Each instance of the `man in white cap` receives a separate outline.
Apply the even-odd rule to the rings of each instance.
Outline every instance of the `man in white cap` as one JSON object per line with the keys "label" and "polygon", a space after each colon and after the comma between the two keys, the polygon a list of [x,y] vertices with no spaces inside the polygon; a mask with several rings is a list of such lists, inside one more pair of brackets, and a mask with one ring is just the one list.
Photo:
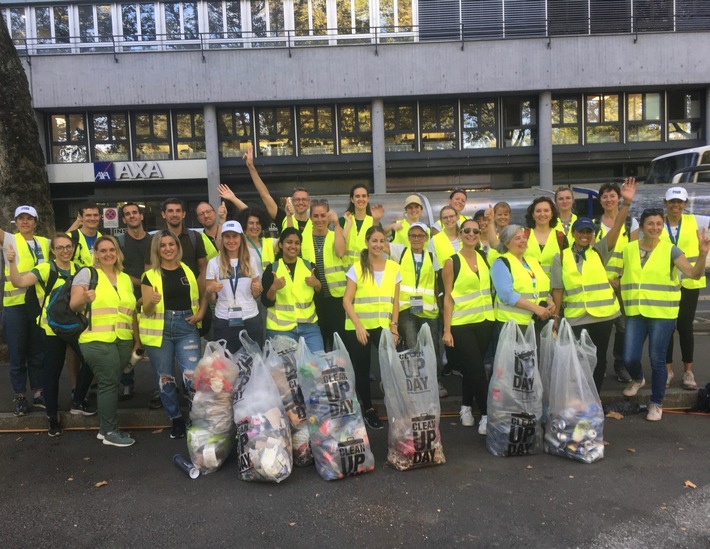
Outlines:
{"label": "man in white cap", "polygon": [[[706,229],[710,223],[710,217],[684,213],[689,197],[686,189],[682,187],[671,187],[666,191],[664,203],[666,209],[665,220],[665,228],[660,239],[670,241],[684,252],[689,262],[694,265],[698,259],[699,252],[698,241],[698,230]],[[692,371],[694,347],[694,339],[693,326],[700,290],[706,286],[706,280],[705,275],[697,280],[686,278],[679,271],[678,275],[681,280],[681,294],[678,318],[676,323],[684,368],[681,385],[684,390],[697,390],[697,385]],[[666,363],[668,373],[667,382],[667,388],[671,383],[674,376],[673,367],[673,338],[671,338],[667,352]]]}
{"label": "man in white cap", "polygon": [[[26,302],[27,292],[37,300],[34,287],[27,289],[14,287],[10,280],[9,265],[5,264],[5,271],[3,301],[3,328],[8,347],[11,386],[15,395],[13,412],[17,416],[25,416],[33,407],[45,409],[42,391],[43,382],[42,375],[43,353],[40,341],[41,333],[36,321],[37,312]],[[15,235],[7,233],[0,229],[0,243],[6,251],[11,244],[16,252],[16,262],[19,272],[28,272],[38,265],[49,260],[49,239],[35,235],[38,217],[35,207],[23,205],[16,208],[14,215],[14,221],[18,231]],[[31,406],[25,394],[28,377],[33,395],[33,401]]]}
{"label": "man in white cap", "polygon": [[[406,198],[404,210],[405,214],[404,218],[398,220],[384,227],[387,235],[395,234],[391,242],[405,246],[410,245],[408,232],[411,225],[420,221],[424,206],[420,197],[416,194],[411,194]],[[427,227],[427,236],[431,234]]]}

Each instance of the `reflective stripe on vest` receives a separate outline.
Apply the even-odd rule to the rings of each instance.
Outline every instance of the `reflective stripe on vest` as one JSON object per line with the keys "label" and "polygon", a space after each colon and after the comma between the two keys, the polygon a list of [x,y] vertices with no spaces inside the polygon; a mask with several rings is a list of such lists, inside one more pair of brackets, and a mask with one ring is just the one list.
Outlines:
{"label": "reflective stripe on vest", "polygon": [[[142,312],[139,319],[139,334],[142,344],[158,347],[162,345],[164,326],[164,321],[165,303],[163,298],[156,305],[152,315],[148,315]],[[192,314],[197,314],[199,310],[199,291],[197,281],[191,269],[182,262],[181,266],[189,282],[189,289]],[[154,269],[151,269],[145,272],[145,276],[153,287],[163,296],[163,282],[161,272]]]}
{"label": "reflective stripe on vest", "polygon": [[451,296],[454,302],[451,325],[455,326],[478,323],[487,320],[493,321],[495,317],[491,295],[491,287],[490,274],[488,266],[481,256],[477,256],[478,275],[472,271],[465,257],[460,252],[458,255],[461,267],[452,289]]}
{"label": "reflective stripe on vest", "polygon": [[[528,271],[514,255],[508,252],[500,256],[507,258],[510,265],[513,284],[513,290],[523,298],[538,304],[547,299],[549,294],[549,279],[538,262],[534,257],[525,258],[535,275],[536,281],[536,287],[533,286],[532,278]],[[532,312],[513,306],[505,305],[496,294],[495,303],[495,320],[502,322],[512,320],[521,325],[527,325],[532,317]]]}
{"label": "reflective stripe on vest", "polygon": [[95,290],[96,298],[92,303],[91,310],[91,321],[89,326],[79,337],[79,343],[98,342],[112,342],[117,339],[124,340],[133,340],[133,317],[136,301],[130,277],[124,273],[118,273],[115,288],[101,268],[97,269],[98,277],[98,282]]}
{"label": "reflective stripe on vest", "polygon": [[373,219],[371,215],[366,215],[361,226],[360,231],[357,230],[356,222],[354,219],[349,233],[348,234],[346,240],[346,254],[343,258],[343,262],[346,267],[349,267],[359,261],[361,251],[366,248],[366,243],[365,236],[369,228],[373,226]]}
{"label": "reflective stripe on vest", "polygon": [[650,254],[643,268],[641,267],[639,242],[635,241],[627,245],[623,251],[623,274],[621,278],[621,293],[626,315],[642,315],[648,318],[669,319],[676,319],[678,314],[680,295],[680,287],[675,266],[671,269],[671,254],[672,244],[668,241],[661,240]]}
{"label": "reflective stripe on vest", "polygon": [[561,273],[564,290],[563,301],[566,317],[571,318],[581,317],[585,311],[590,315],[598,318],[611,316],[620,311],[620,307],[608,279],[607,274],[599,254],[591,248],[586,251],[586,258],[582,263],[582,272],[578,270],[573,251],[569,249],[563,250],[561,259],[562,265]]}
{"label": "reflective stripe on vest", "polygon": [[[37,265],[35,256],[30,251],[29,245],[19,232],[15,236],[16,265],[19,273],[25,273],[30,271]],[[21,305],[25,303],[25,294],[28,288],[15,288],[10,280],[10,275],[9,264],[5,260],[4,276],[3,299],[3,306],[7,307]],[[44,262],[49,261],[49,240],[44,237],[34,236],[34,241],[40,249],[42,253]],[[38,291],[37,295],[41,302],[40,294]]]}
{"label": "reflective stripe on vest", "polygon": [[417,295],[422,297],[423,305],[423,313],[416,313],[416,316],[423,318],[437,318],[439,309],[436,301],[435,290],[435,273],[431,256],[429,252],[424,250],[422,254],[422,262],[419,279],[419,285],[415,287],[416,281],[416,274],[413,251],[406,247],[400,259],[400,271],[401,279],[399,301],[399,311],[406,310],[411,308],[411,295]]}
{"label": "reflective stripe on vest", "polygon": [[[617,278],[621,275],[623,264],[622,251],[629,242],[629,238],[626,232],[626,228],[623,227],[618,237],[613,250],[606,264],[605,268],[608,280],[613,280]],[[597,240],[601,240],[609,232],[602,223]]]}
{"label": "reflective stripe on vest", "polygon": [[315,293],[314,289],[306,284],[305,279],[312,273],[300,257],[296,260],[293,280],[282,258],[273,264],[278,266],[273,277],[283,277],[286,283],[284,287],[276,291],[274,306],[268,308],[266,324],[267,329],[283,331],[287,331],[295,329],[299,323],[304,324],[311,324],[317,322],[317,316],[313,299]]}
{"label": "reflective stripe on vest", "polygon": [[[388,259],[385,264],[382,280],[379,286],[375,283],[374,276],[368,276],[365,280],[360,262],[355,263],[353,267],[357,278],[357,287],[353,302],[355,312],[365,329],[390,328],[397,280],[397,275],[400,271],[400,266],[395,262]],[[355,326],[350,318],[346,315],[345,330],[355,330]]]}
{"label": "reflective stripe on vest", "polygon": [[[676,246],[680,248],[686,256],[686,258],[693,266],[697,262],[699,254],[699,246],[697,234],[698,228],[697,222],[695,216],[691,214],[683,214],[682,217],[680,229]],[[704,274],[701,278],[697,280],[684,276],[680,273],[678,273],[682,287],[688,289],[694,289],[705,288],[706,284],[706,278]],[[667,228],[664,222],[664,228],[659,239],[671,242],[668,234]]]}
{"label": "reflective stripe on vest", "polygon": [[[343,297],[346,285],[346,268],[341,258],[338,258],[335,252],[335,235],[334,231],[329,230],[325,237],[322,250],[324,269],[324,275],[326,280],[328,292],[334,297]],[[317,264],[315,254],[315,247],[312,245],[307,251],[307,253],[303,253],[302,247],[302,258],[309,260],[314,266]],[[313,238],[311,231],[311,244]]]}

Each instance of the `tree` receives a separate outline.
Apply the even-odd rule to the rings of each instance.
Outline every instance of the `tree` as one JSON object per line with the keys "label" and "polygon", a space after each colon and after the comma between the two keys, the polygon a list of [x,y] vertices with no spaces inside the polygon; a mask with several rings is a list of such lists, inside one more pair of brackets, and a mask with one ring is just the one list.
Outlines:
{"label": "tree", "polygon": [[32,105],[28,80],[15,47],[8,32],[2,13],[0,12],[0,90],[0,196],[4,197],[0,203],[0,228],[9,229],[16,205],[29,204],[36,208],[39,216],[38,233],[49,236],[54,233],[54,214],[50,199],[49,187],[43,152],[40,146],[39,133]]}

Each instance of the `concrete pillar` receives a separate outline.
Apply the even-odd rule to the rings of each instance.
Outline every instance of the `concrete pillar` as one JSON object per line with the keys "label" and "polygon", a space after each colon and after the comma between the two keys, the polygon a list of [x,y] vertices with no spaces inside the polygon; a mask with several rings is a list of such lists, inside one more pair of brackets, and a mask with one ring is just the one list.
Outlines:
{"label": "concrete pillar", "polygon": [[217,189],[221,180],[220,171],[220,164],[216,109],[214,105],[208,104],[204,106],[204,116],[206,155],[207,181],[208,189],[208,201],[217,210],[221,200]]}
{"label": "concrete pillar", "polygon": [[538,122],[537,120],[538,130],[539,164],[540,182],[541,189],[552,190],[553,186],[553,169],[552,146],[552,132],[551,91],[542,91],[539,96]]}
{"label": "concrete pillar", "polygon": [[372,100],[371,109],[372,152],[374,191],[374,193],[379,194],[386,193],[386,174],[385,151],[384,118],[384,104],[382,98],[378,98]]}
{"label": "concrete pillar", "polygon": [[710,90],[710,86],[706,88],[705,111],[706,113],[705,117],[705,121],[704,132],[706,136],[706,144],[710,146],[710,107]]}

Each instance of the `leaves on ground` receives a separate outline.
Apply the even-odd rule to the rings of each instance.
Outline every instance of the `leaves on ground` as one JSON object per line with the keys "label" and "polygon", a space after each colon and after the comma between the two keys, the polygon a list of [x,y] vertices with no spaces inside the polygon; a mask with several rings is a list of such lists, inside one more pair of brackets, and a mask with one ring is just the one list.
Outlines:
{"label": "leaves on ground", "polygon": [[102,481],[95,483],[95,487],[99,488],[104,486],[108,485],[108,482],[106,481]]}
{"label": "leaves on ground", "polygon": [[624,415],[618,412],[617,412],[612,411],[607,413],[605,417],[614,419],[619,420],[623,419]]}
{"label": "leaves on ground", "polygon": [[636,453],[636,449],[634,448],[626,448],[627,452],[634,453]]}
{"label": "leaves on ground", "polygon": [[696,489],[697,487],[697,485],[691,481],[690,480],[686,480],[684,484],[685,487],[690,487],[688,488]]}

